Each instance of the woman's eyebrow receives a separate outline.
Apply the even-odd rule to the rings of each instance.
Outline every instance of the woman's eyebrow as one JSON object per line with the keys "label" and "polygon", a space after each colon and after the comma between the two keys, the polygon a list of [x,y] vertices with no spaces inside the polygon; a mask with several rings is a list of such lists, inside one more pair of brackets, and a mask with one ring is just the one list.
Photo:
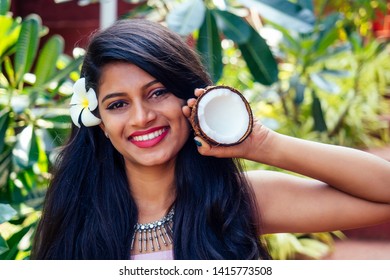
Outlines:
{"label": "woman's eyebrow", "polygon": [[120,92],[118,93],[114,93],[108,94],[103,98],[101,102],[103,103],[104,101],[108,99],[113,98],[120,96],[124,96],[127,94]]}
{"label": "woman's eyebrow", "polygon": [[[112,93],[108,94],[102,99],[102,103],[108,99],[113,98],[120,96],[125,96],[126,94],[122,92],[117,92],[119,93]],[[142,90],[144,90],[153,85],[157,83],[159,83],[160,82],[156,79],[157,80],[153,80],[149,82],[142,86]]]}
{"label": "woman's eyebrow", "polygon": [[154,80],[153,80],[149,82],[142,86],[143,91],[144,90],[153,85],[157,83],[158,83],[160,82],[156,79]]}

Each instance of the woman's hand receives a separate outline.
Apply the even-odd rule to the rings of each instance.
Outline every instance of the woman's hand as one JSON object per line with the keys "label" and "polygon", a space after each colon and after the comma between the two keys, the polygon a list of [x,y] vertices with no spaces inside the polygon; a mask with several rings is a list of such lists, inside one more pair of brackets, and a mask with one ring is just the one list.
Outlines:
{"label": "woman's hand", "polygon": [[[250,135],[241,143],[237,145],[231,146],[217,146],[208,144],[205,140],[198,135],[193,139],[197,144],[199,153],[205,156],[211,156],[223,158],[241,158],[250,159],[250,155],[259,150],[262,144],[268,136],[269,132],[268,128],[264,127],[259,121],[255,119],[254,122],[252,131]],[[183,113],[186,117],[190,119],[192,107],[195,105],[196,99],[192,98],[187,101],[187,105],[183,107]],[[198,97],[202,95],[205,91],[205,89],[196,89],[194,93]]]}

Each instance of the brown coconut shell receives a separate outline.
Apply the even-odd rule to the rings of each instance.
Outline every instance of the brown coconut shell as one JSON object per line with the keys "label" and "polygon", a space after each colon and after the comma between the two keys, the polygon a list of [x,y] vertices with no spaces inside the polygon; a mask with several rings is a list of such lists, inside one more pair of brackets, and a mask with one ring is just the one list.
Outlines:
{"label": "brown coconut shell", "polygon": [[[241,92],[234,88],[228,86],[220,85],[218,86],[213,86],[207,87],[205,91],[202,95],[198,97],[195,104],[192,108],[191,116],[190,118],[190,122],[194,130],[195,136],[199,136],[205,140],[208,144],[216,146],[231,146],[236,145],[242,142],[249,136],[252,131],[253,127],[253,114],[249,102],[245,98]],[[232,143],[220,143],[213,139],[208,136],[200,127],[198,116],[198,105],[202,98],[211,92],[216,89],[221,89],[221,88],[230,90],[233,94],[237,94],[241,98],[244,103],[248,113],[249,117],[249,123],[248,128],[244,135],[236,142]]]}

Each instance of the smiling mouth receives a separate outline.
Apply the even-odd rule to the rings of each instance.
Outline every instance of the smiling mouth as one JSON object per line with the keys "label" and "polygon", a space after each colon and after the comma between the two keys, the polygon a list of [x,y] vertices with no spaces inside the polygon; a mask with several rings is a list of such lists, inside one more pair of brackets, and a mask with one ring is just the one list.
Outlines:
{"label": "smiling mouth", "polygon": [[162,135],[167,129],[168,128],[162,128],[158,130],[147,134],[136,136],[130,137],[130,141],[131,140],[135,142],[139,142],[152,140]]}

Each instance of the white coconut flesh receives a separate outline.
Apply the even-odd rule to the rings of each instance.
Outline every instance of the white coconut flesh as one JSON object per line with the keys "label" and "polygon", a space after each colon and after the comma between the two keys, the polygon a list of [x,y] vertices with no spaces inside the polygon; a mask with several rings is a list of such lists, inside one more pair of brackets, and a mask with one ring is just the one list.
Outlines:
{"label": "white coconut flesh", "polygon": [[208,137],[221,144],[230,144],[238,142],[246,133],[250,124],[250,118],[245,104],[239,95],[226,88],[217,88],[219,89],[214,89],[202,97],[198,104],[198,113],[199,127]]}

